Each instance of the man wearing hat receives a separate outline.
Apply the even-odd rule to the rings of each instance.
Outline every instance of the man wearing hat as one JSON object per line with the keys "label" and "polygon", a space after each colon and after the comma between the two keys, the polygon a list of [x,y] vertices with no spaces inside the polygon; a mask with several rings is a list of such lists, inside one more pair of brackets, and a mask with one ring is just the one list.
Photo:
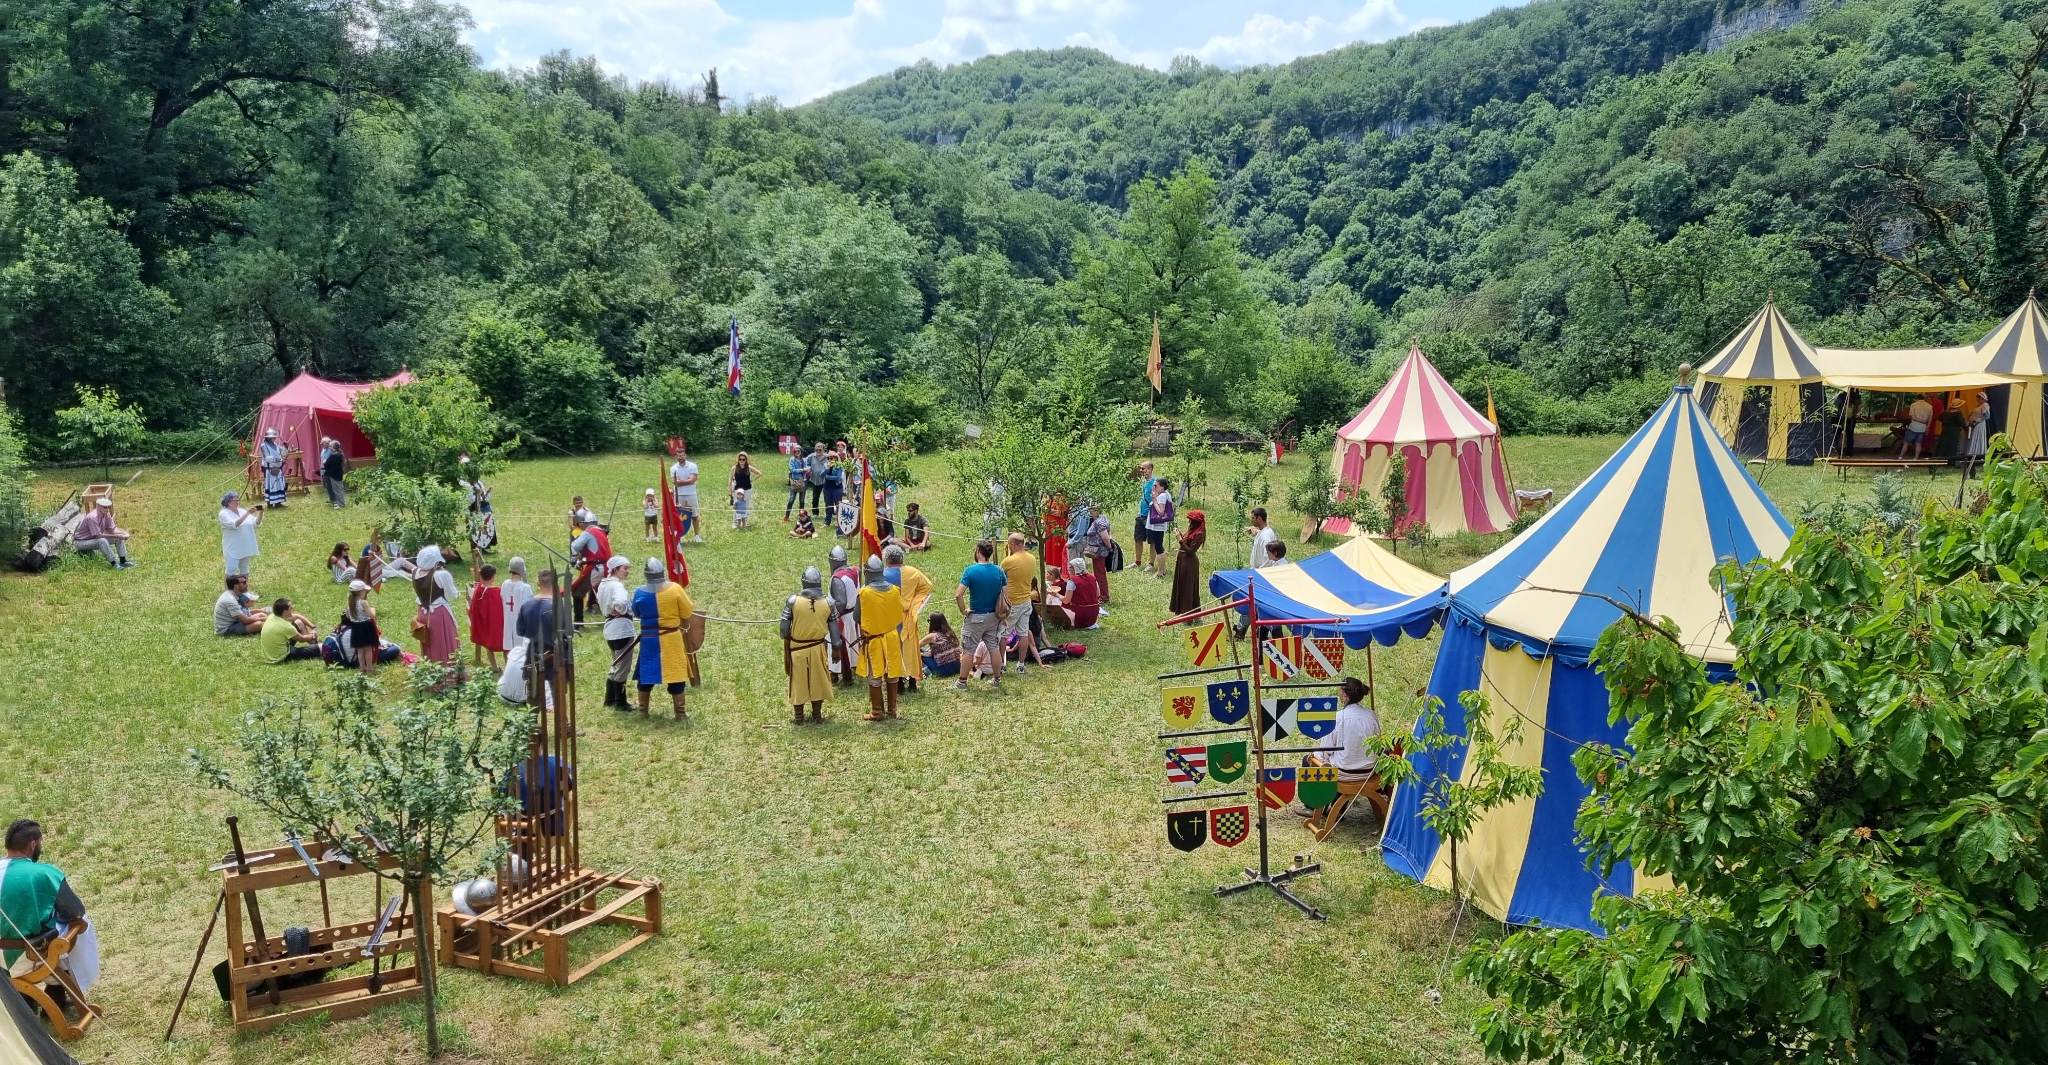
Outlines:
{"label": "man wearing hat", "polygon": [[284,470],[288,450],[280,440],[278,431],[274,426],[265,430],[263,439],[258,448],[258,461],[262,474],[262,484],[266,506],[280,507],[285,505],[287,489]]}
{"label": "man wearing hat", "polygon": [[899,630],[906,616],[900,591],[887,581],[884,565],[879,557],[870,555],[864,566],[864,583],[859,592],[858,607],[859,646],[855,653],[856,671],[867,679],[871,710],[865,717],[869,722],[897,718],[897,682],[906,676]]}
{"label": "man wearing hat", "polygon": [[127,542],[132,534],[115,523],[112,500],[104,495],[99,497],[91,510],[75,527],[73,545],[81,553],[98,552],[116,569],[130,568],[133,564],[127,556]]}
{"label": "man wearing hat", "polygon": [[632,612],[639,621],[638,702],[640,714],[647,715],[653,687],[664,683],[670,695],[675,719],[686,720],[686,688],[695,677],[684,637],[695,607],[683,587],[669,580],[662,559],[651,556],[645,565],[643,586],[632,594]]}
{"label": "man wearing hat", "polygon": [[604,705],[622,711],[632,709],[626,697],[626,683],[633,673],[635,641],[640,626],[633,613],[632,593],[625,584],[631,562],[624,556],[613,555],[606,562],[606,573],[597,590],[597,605],[603,620],[602,634],[611,653],[611,659],[607,677]]}
{"label": "man wearing hat", "polygon": [[784,645],[785,668],[788,678],[788,699],[793,709],[793,724],[804,724],[804,703],[810,703],[810,722],[822,723],[822,706],[830,694],[832,680],[829,662],[828,636],[838,616],[838,608],[823,591],[823,576],[817,567],[812,566],[803,571],[799,592],[787,599],[779,623]]}

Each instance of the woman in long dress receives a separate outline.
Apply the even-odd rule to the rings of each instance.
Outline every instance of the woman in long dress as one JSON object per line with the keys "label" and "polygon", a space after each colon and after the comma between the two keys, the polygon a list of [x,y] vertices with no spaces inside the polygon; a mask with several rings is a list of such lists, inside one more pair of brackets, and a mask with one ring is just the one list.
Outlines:
{"label": "woman in long dress", "polygon": [[454,580],[446,568],[444,554],[438,546],[428,545],[420,550],[415,560],[414,590],[420,606],[414,626],[421,631],[421,656],[445,667],[454,667],[459,637],[451,603],[460,595]]}
{"label": "woman in long dress", "polygon": [[1188,528],[1179,536],[1179,548],[1175,560],[1169,608],[1170,613],[1177,615],[1198,609],[1201,601],[1201,582],[1198,553],[1206,538],[1206,518],[1201,510],[1189,510],[1186,515]]}
{"label": "woman in long dress", "polygon": [[470,641],[474,648],[472,664],[484,665],[484,656],[488,652],[489,666],[495,673],[499,667],[499,655],[510,651],[505,641],[506,627],[506,612],[501,588],[495,584],[495,566],[484,563],[479,572],[479,580],[471,586],[467,606]]}

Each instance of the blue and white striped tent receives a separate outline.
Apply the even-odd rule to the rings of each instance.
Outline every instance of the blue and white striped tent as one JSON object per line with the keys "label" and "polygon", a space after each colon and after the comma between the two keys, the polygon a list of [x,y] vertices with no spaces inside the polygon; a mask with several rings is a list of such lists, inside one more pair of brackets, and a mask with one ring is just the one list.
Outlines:
{"label": "blue and white striped tent", "polygon": [[1209,580],[1210,593],[1220,598],[1234,598],[1253,588],[1261,619],[1339,618],[1340,625],[1300,625],[1293,630],[1302,635],[1342,636],[1351,648],[1365,648],[1372,640],[1389,647],[1403,637],[1424,637],[1435,627],[1444,596],[1446,581],[1402,559],[1362,535],[1299,563],[1215,572]]}
{"label": "blue and white striped tent", "polygon": [[[1465,727],[1459,694],[1473,689],[1487,694],[1495,715],[1520,714],[1523,734],[1509,757],[1543,768],[1544,786],[1539,797],[1493,810],[1459,851],[1460,876],[1481,909],[1503,922],[1596,929],[1590,908],[1596,889],[1630,894],[1642,886],[1624,863],[1603,883],[1590,868],[1573,827],[1586,790],[1570,761],[1580,743],[1624,743],[1627,723],[1610,724],[1606,683],[1587,661],[1601,632],[1622,613],[1608,598],[1674,622],[1682,641],[1709,665],[1732,663],[1727,602],[1711,571],[1723,561],[1778,557],[1789,544],[1792,528],[1708,424],[1688,387],[1680,386],[1632,437],[1588,479],[1514,540],[1451,576],[1444,633],[1428,692],[1442,701],[1446,726],[1455,734]],[[1420,791],[1413,785],[1398,789],[1381,846],[1390,868],[1434,886],[1449,889],[1448,851],[1420,819]],[[1411,755],[1424,779],[1465,770],[1463,746],[1439,751],[1440,768],[1419,752]]]}

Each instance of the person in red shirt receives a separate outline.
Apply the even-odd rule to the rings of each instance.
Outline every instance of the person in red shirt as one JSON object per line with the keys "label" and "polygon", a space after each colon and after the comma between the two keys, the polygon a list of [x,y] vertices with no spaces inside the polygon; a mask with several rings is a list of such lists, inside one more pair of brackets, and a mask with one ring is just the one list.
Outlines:
{"label": "person in red shirt", "polygon": [[595,607],[595,578],[612,554],[607,532],[604,528],[579,512],[573,520],[578,533],[571,545],[571,553],[579,568],[571,586],[572,604],[575,624],[583,625],[586,604]]}
{"label": "person in red shirt", "polygon": [[1099,627],[1100,592],[1090,568],[1089,559],[1074,556],[1069,563],[1069,575],[1060,588],[1061,593],[1056,603],[1048,602],[1057,609],[1050,612],[1054,623],[1070,629],[1091,629]]}

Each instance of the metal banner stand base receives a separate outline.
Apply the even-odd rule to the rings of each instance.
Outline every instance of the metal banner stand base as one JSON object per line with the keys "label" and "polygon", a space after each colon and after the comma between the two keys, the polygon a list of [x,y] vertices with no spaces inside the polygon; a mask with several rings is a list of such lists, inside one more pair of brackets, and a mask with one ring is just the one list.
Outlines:
{"label": "metal banner stand base", "polygon": [[1264,873],[1248,867],[1244,869],[1245,881],[1218,886],[1215,890],[1216,896],[1225,897],[1263,886],[1270,889],[1281,898],[1295,907],[1311,920],[1326,920],[1326,915],[1291,892],[1285,885],[1297,877],[1320,872],[1320,863],[1310,861],[1276,873]]}

